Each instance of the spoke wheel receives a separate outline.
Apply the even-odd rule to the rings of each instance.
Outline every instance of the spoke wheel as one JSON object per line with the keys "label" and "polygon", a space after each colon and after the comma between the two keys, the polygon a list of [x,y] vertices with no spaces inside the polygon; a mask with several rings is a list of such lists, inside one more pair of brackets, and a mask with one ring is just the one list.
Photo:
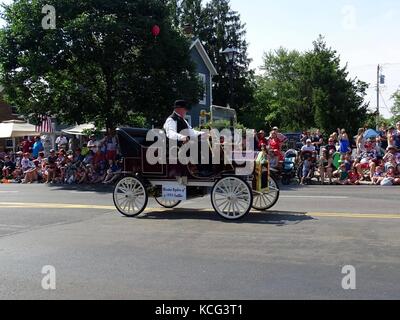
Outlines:
{"label": "spoke wheel", "polygon": [[147,191],[145,187],[142,182],[138,179],[133,177],[126,177],[121,179],[115,187],[113,194],[113,200],[116,207],[119,212],[124,215],[129,217],[133,217],[137,216],[143,212],[147,205],[148,199]]}
{"label": "spoke wheel", "polygon": [[180,204],[181,202],[182,201],[167,200],[161,197],[155,197],[156,202],[161,206],[165,208],[170,209],[174,208]]}
{"label": "spoke wheel", "polygon": [[277,183],[275,179],[271,177],[269,177],[269,192],[265,192],[263,193],[255,191],[253,191],[253,208],[260,211],[264,211],[269,209],[273,207],[277,202],[279,198],[280,192],[280,190]]}
{"label": "spoke wheel", "polygon": [[253,199],[253,195],[250,186],[244,181],[236,177],[226,177],[218,181],[214,186],[211,195],[212,204],[216,212],[225,219],[232,220],[242,219],[251,209]]}

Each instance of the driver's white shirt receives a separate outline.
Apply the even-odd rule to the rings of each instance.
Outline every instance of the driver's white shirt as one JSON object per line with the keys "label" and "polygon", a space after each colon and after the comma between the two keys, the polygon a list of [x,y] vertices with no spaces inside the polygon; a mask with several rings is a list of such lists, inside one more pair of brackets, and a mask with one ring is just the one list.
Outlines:
{"label": "driver's white shirt", "polygon": [[[196,138],[204,133],[197,131],[193,129],[185,119],[183,119],[187,125],[189,127],[186,130],[187,135],[183,135],[177,132],[177,123],[170,116],[166,121],[163,127],[166,133],[168,139],[177,140],[182,142],[186,141],[187,136],[188,137],[192,138]],[[176,112],[173,113],[177,114],[180,117]]]}

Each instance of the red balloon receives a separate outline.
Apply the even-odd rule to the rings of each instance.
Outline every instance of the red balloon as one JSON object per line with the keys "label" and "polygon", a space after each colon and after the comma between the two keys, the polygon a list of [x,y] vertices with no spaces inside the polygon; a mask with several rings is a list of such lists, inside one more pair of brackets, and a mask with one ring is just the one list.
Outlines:
{"label": "red balloon", "polygon": [[161,31],[159,26],[158,25],[154,25],[152,29],[152,33],[154,37],[156,37],[160,34],[160,30]]}

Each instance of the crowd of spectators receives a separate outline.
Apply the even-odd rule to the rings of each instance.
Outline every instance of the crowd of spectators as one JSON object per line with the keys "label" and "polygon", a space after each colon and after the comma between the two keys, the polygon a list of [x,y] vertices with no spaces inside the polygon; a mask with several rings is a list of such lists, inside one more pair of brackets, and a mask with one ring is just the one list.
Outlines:
{"label": "crowd of spectators", "polygon": [[[346,185],[351,184],[400,185],[400,121],[393,127],[382,126],[378,131],[361,128],[355,137],[350,137],[345,129],[339,129],[325,138],[319,130],[305,131],[301,134],[300,140],[303,145],[299,151],[297,161],[301,168],[300,184],[304,184],[308,177],[317,177],[321,184],[325,183]],[[266,149],[272,169],[279,170],[284,160],[284,145],[286,137],[275,127],[267,138],[264,131],[260,131],[257,136],[257,146],[260,151]]]}
{"label": "crowd of spectators", "polygon": [[[317,177],[321,184],[332,183],[345,185],[367,183],[377,185],[400,185],[400,121],[393,127],[387,128],[383,125],[379,131],[369,130],[363,128],[359,129],[357,136],[351,138],[344,128],[333,133],[328,137],[324,137],[320,130],[304,131],[299,139],[303,145],[298,152],[297,162],[302,165],[300,183],[304,184],[308,177]],[[4,183],[48,183],[71,184],[95,184],[99,183],[112,184],[121,176],[122,165],[118,151],[118,142],[114,133],[108,133],[101,140],[92,135],[84,142],[73,136],[69,138],[61,134],[55,141],[56,148],[47,150],[40,137],[24,138],[20,145],[20,150],[15,154],[0,154],[0,181]],[[256,147],[265,154],[271,169],[279,171],[285,161],[285,144],[288,138],[275,126],[268,136],[261,130],[256,136]]]}
{"label": "crowd of spectators", "polygon": [[87,142],[82,142],[74,136],[69,138],[61,134],[55,141],[56,148],[47,151],[43,144],[40,137],[36,137],[29,139],[25,137],[19,146],[21,150],[15,153],[17,154],[7,153],[0,155],[0,181],[4,183],[46,183],[69,184],[95,184],[99,183],[108,184],[112,184],[118,179],[121,174],[121,162],[118,153],[118,143],[115,135],[112,133],[106,135],[101,139],[97,139],[93,134],[89,138]]}

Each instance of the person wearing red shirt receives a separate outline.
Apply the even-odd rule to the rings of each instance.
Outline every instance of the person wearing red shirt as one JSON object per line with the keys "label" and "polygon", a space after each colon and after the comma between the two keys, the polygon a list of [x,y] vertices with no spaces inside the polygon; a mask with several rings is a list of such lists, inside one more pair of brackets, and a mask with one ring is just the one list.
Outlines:
{"label": "person wearing red shirt", "polygon": [[106,160],[105,154],[103,153],[102,153],[100,149],[98,149],[94,156],[93,161],[94,166],[97,167],[101,162]]}
{"label": "person wearing red shirt", "polygon": [[31,145],[30,140],[29,142],[28,137],[24,137],[24,138],[20,145],[22,149],[22,151],[25,155],[25,153],[29,153]]}
{"label": "person wearing red shirt", "polygon": [[262,129],[257,135],[258,139],[258,146],[257,144],[258,150],[262,150],[262,146],[264,145],[266,146],[268,145],[268,141],[266,137],[265,138],[265,133]]}
{"label": "person wearing red shirt", "polygon": [[283,155],[281,151],[282,146],[282,142],[275,131],[272,131],[269,139],[268,144],[270,150],[274,150],[275,154],[279,157],[279,161],[283,161],[284,159]]}

